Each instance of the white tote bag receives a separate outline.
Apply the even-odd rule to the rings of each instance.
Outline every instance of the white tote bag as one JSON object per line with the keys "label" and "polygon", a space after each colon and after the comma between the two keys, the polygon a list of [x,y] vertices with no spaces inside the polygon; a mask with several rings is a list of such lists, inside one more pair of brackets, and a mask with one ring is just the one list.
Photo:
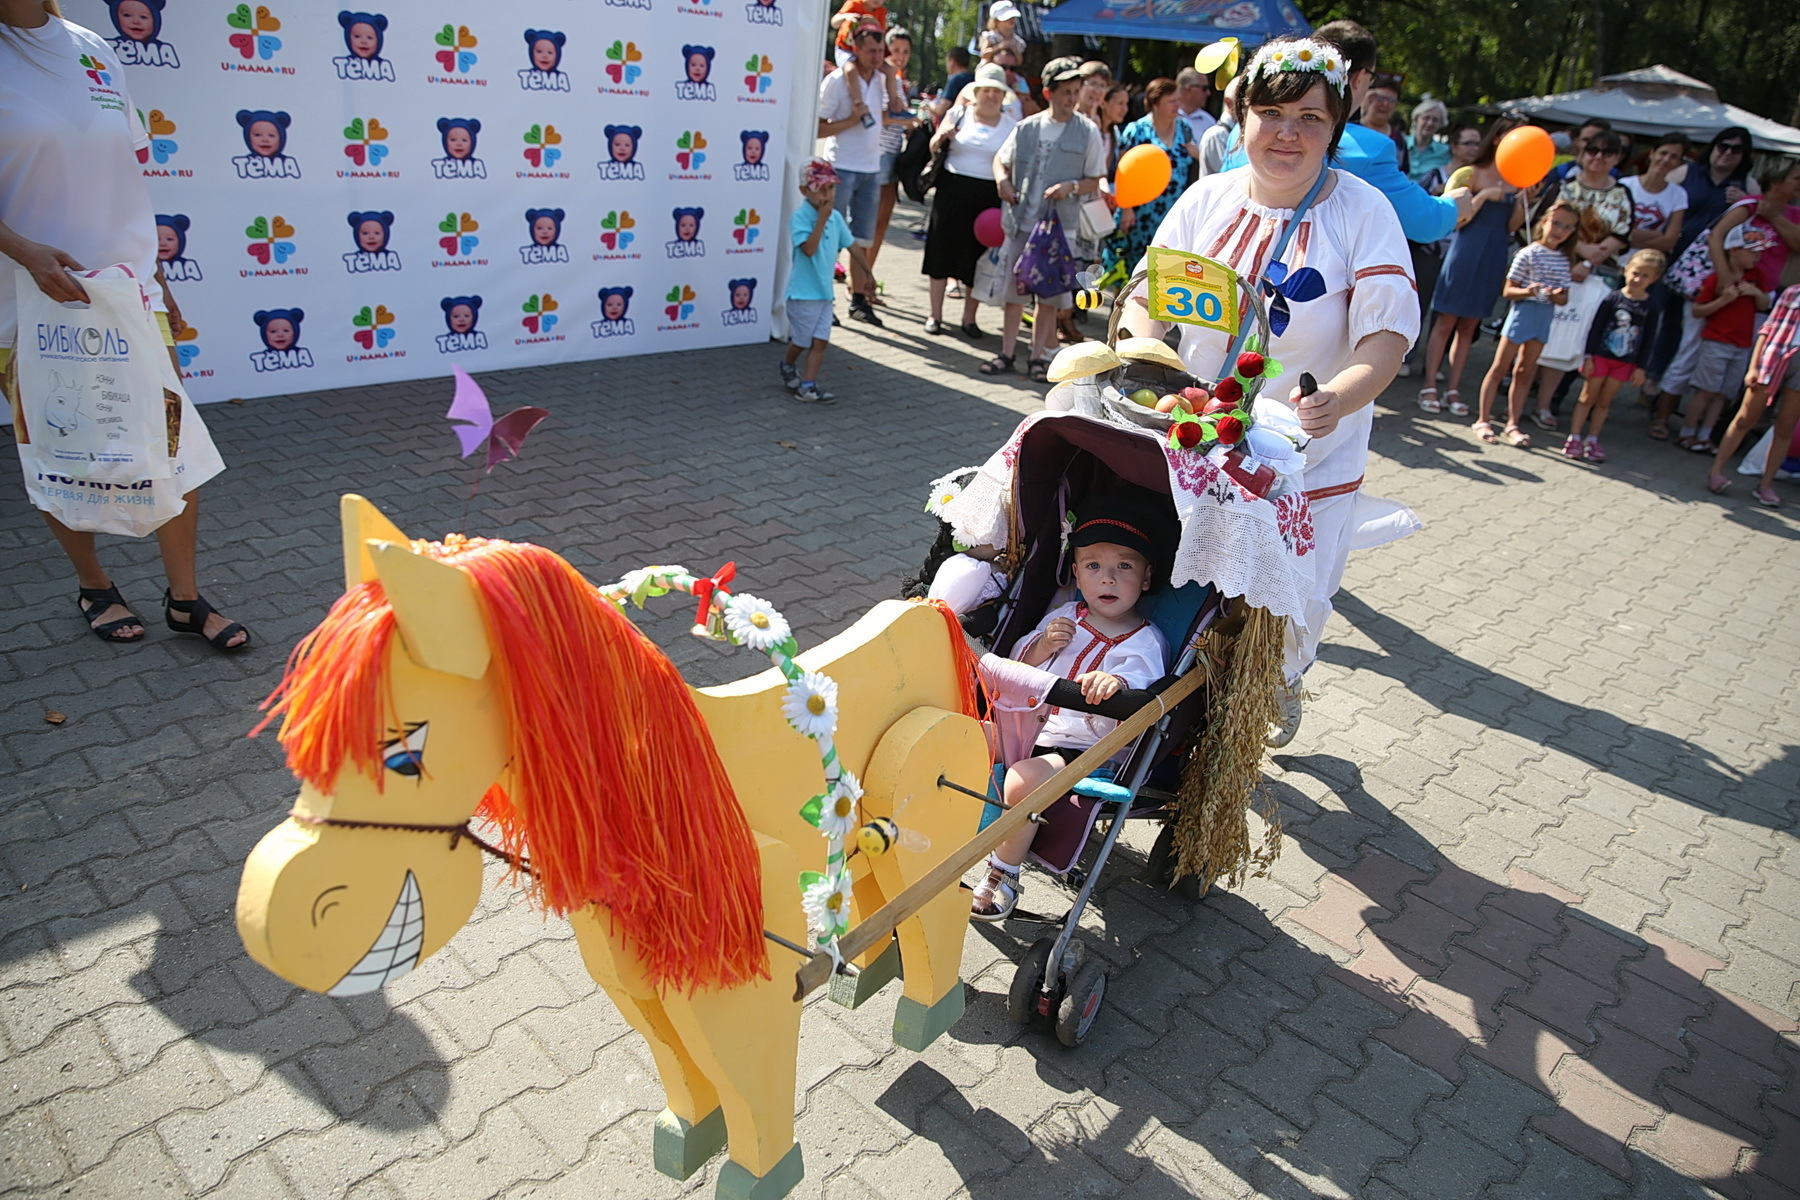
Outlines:
{"label": "white tote bag", "polygon": [[1578,369],[1585,354],[1586,339],[1594,316],[1599,306],[1611,289],[1598,275],[1591,275],[1587,280],[1571,284],[1566,305],[1553,307],[1551,331],[1539,356],[1539,365],[1565,371]]}
{"label": "white tote bag", "polygon": [[25,428],[39,465],[75,479],[99,483],[134,483],[171,478],[175,468],[169,452],[164,382],[169,372],[166,351],[139,284],[126,267],[112,267],[78,276],[91,301],[84,305],[60,303],[45,295],[27,271],[15,270],[19,330],[15,352],[19,400]]}

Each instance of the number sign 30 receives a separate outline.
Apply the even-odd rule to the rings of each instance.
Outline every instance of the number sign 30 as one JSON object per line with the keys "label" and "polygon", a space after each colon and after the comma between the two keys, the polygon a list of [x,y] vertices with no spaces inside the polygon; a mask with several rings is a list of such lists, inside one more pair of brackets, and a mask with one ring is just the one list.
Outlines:
{"label": "number sign 30", "polygon": [[1239,322],[1237,273],[1224,264],[1198,255],[1161,247],[1152,247],[1147,251],[1148,303],[1150,315],[1157,320],[1216,328],[1228,334],[1236,334]]}

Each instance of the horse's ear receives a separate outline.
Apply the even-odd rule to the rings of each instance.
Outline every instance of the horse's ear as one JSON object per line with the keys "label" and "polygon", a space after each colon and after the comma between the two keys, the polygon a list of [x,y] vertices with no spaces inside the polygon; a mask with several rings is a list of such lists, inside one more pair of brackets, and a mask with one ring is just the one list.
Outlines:
{"label": "horse's ear", "polygon": [[412,551],[408,544],[373,539],[366,544],[376,577],[380,580],[391,605],[409,658],[424,668],[476,680],[485,674],[491,657],[487,630],[473,581],[464,571]]}
{"label": "horse's ear", "polygon": [[403,545],[409,540],[372,502],[357,494],[345,494],[341,500],[340,507],[345,565],[345,587],[347,591],[377,576],[368,548],[369,540],[396,542]]}

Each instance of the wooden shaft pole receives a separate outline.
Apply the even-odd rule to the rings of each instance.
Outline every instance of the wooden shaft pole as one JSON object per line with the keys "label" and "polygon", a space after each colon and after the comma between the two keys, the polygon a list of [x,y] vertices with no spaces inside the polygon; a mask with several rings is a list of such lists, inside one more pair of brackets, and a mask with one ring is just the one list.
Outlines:
{"label": "wooden shaft pole", "polygon": [[[1033,791],[992,824],[839,939],[839,955],[849,961],[888,939],[896,927],[957,881],[974,865],[1035,815],[1044,811],[1202,684],[1208,672],[1198,664],[1168,688]],[[816,952],[796,973],[796,1002],[828,981],[834,965],[831,955]]]}

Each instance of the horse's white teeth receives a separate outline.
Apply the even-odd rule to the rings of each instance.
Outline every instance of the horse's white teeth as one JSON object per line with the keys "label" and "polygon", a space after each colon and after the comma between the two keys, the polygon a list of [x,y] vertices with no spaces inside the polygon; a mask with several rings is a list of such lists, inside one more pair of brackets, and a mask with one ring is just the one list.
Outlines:
{"label": "horse's white teeth", "polygon": [[373,991],[411,971],[419,961],[424,927],[422,898],[413,873],[408,870],[399,894],[385,924],[368,952],[327,994],[336,997],[356,995]]}

